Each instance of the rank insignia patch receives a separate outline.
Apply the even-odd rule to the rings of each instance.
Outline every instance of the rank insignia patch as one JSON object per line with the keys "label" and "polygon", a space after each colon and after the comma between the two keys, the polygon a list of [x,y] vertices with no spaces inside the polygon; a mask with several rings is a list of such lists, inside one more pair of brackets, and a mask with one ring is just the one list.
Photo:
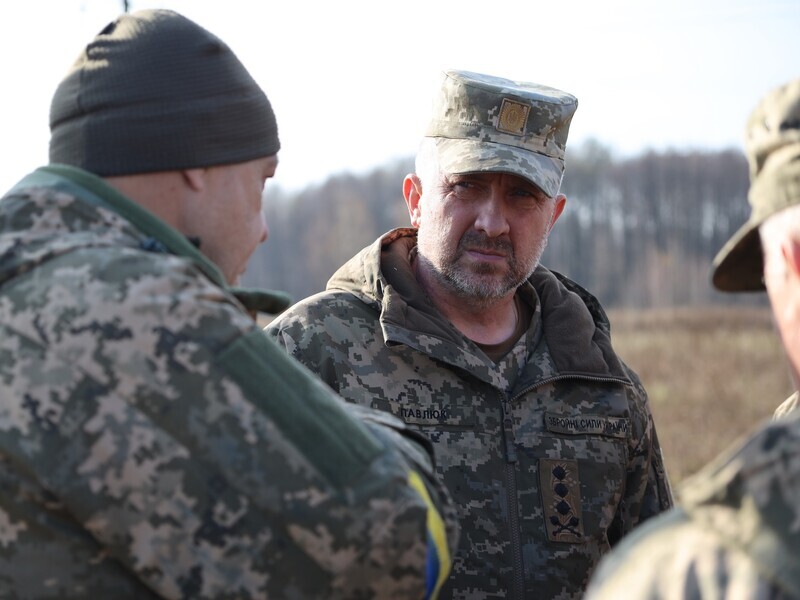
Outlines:
{"label": "rank insignia patch", "polygon": [[580,543],[584,541],[583,525],[581,508],[580,487],[577,461],[540,459],[539,464],[540,486],[543,503],[544,516],[548,539],[555,542]]}

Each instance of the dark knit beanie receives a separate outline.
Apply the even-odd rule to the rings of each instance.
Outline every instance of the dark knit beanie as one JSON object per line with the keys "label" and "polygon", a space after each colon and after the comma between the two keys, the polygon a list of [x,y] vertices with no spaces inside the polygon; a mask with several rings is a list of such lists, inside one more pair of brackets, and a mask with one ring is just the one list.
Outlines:
{"label": "dark knit beanie", "polygon": [[242,162],[276,154],[280,147],[274,113],[266,96],[228,46],[214,35],[177,13],[165,10],[145,10],[121,17],[107,26],[86,48],[55,92],[50,111],[50,162],[76,166],[101,176],[110,176],[194,168]]}

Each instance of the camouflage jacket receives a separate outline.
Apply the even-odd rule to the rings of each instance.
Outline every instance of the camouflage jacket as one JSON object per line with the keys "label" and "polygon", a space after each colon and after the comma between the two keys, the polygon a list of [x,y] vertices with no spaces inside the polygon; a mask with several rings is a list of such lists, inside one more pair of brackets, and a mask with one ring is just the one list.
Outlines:
{"label": "camouflage jacket", "polygon": [[594,298],[575,284],[540,267],[520,290],[535,313],[529,331],[497,366],[434,309],[415,281],[408,256],[415,243],[414,229],[398,229],[384,236],[344,265],[330,280],[326,291],[296,304],[267,327],[282,345],[349,401],[386,410],[428,435],[435,447],[437,465],[460,511],[462,536],[451,576],[441,596],[459,598],[579,598],[598,560],[619,538],[643,520],[671,506],[671,494],[645,393],[635,375],[612,352],[607,318]]}
{"label": "camouflage jacket", "polygon": [[[52,166],[36,170],[0,201],[0,598],[418,598],[433,596],[450,569],[444,519],[455,547],[454,511],[434,476],[430,454],[397,419],[345,403],[274,344],[245,312],[245,306],[226,288],[218,270],[183,236],[90,174],[70,167]],[[249,303],[259,295],[242,294]]]}
{"label": "camouflage jacket", "polygon": [[645,525],[630,536],[603,561],[591,583],[587,600],[645,599],[649,600],[687,598],[702,600],[737,598],[752,600],[800,600],[800,413],[794,412],[770,423],[734,450],[725,454],[681,485],[679,507]]}

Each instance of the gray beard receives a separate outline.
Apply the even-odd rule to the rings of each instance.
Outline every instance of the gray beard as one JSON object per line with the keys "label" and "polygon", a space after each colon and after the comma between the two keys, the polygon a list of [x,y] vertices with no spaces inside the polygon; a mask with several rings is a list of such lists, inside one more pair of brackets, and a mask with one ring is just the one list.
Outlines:
{"label": "gray beard", "polygon": [[[490,306],[497,300],[504,297],[510,292],[515,290],[529,278],[538,265],[547,243],[548,236],[546,234],[536,248],[532,265],[526,269],[518,261],[509,242],[502,240],[491,240],[477,233],[468,233],[461,239],[454,255],[439,269],[423,256],[417,257],[426,264],[426,269],[436,281],[454,295],[482,308]],[[500,280],[492,277],[496,269],[491,265],[479,266],[471,271],[458,266],[458,262],[469,246],[504,250],[508,257],[508,269]]]}

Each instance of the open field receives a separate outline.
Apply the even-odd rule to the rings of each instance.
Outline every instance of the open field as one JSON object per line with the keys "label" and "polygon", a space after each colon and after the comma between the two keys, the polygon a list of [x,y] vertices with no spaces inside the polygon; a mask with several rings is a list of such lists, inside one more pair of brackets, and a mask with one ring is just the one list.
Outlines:
{"label": "open field", "polygon": [[668,471],[673,484],[677,484],[740,437],[770,417],[775,407],[791,393],[788,365],[772,323],[769,310],[756,308],[706,308],[647,311],[610,311],[612,338],[616,350],[639,375],[648,392]]}

